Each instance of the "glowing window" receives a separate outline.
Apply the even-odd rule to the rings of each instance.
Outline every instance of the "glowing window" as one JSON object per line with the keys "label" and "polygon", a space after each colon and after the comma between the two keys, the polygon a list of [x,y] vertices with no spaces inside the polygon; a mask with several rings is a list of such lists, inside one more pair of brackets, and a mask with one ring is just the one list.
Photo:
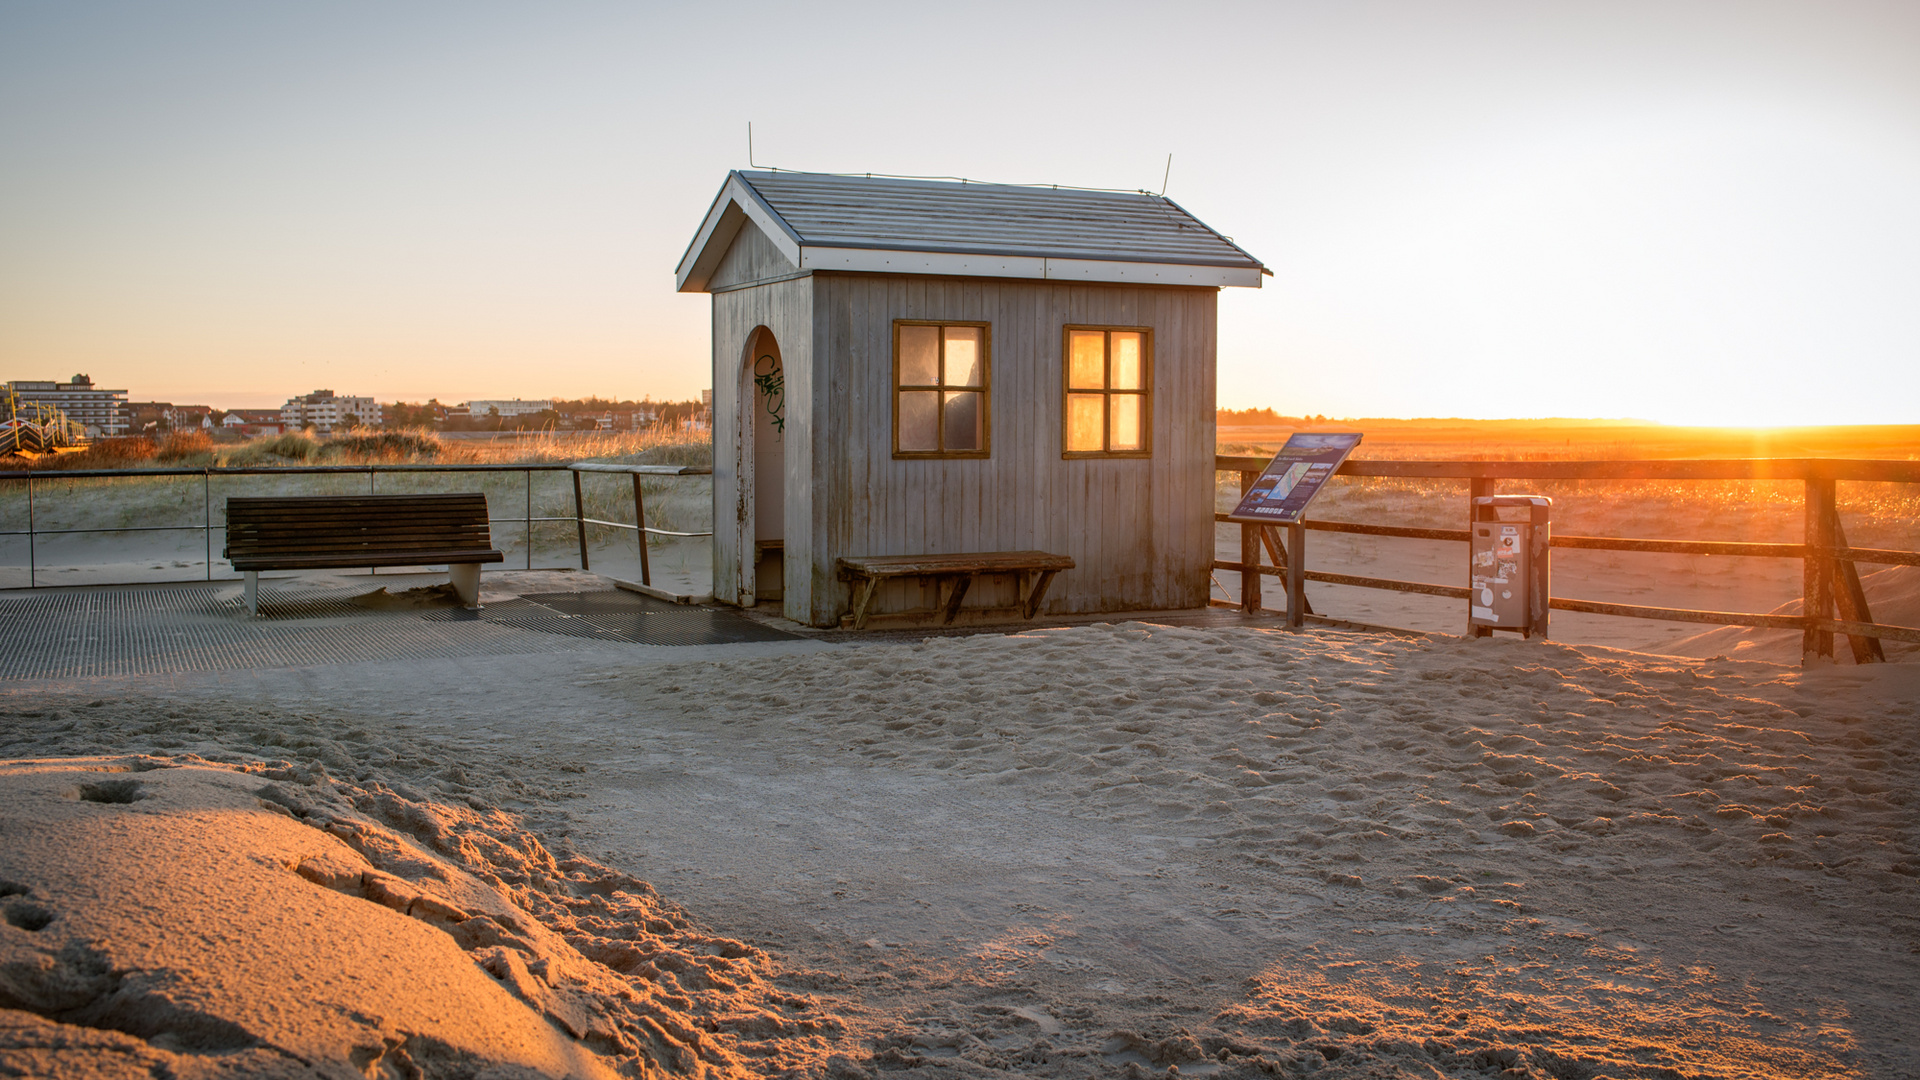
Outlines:
{"label": "glowing window", "polygon": [[1063,457],[1144,457],[1150,455],[1152,334],[1148,329],[1071,326],[1065,328],[1064,348]]}
{"label": "glowing window", "polygon": [[894,457],[987,457],[989,453],[990,420],[989,403],[989,326],[983,323],[928,323],[899,320],[894,323],[895,386]]}

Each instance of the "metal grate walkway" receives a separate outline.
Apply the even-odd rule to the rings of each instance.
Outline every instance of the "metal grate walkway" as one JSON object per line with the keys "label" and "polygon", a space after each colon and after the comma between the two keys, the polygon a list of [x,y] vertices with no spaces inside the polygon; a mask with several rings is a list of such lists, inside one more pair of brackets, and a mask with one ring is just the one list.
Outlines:
{"label": "metal grate walkway", "polygon": [[[371,609],[354,601],[373,585],[305,587],[296,581],[271,581],[272,593],[263,597],[262,618],[246,617],[236,584],[71,589],[0,595],[0,680],[49,679],[341,664],[374,660],[605,650],[638,644],[664,646],[796,640],[793,636],[725,609],[669,605],[626,591],[543,593],[489,601],[480,612],[451,607],[399,610]],[[442,582],[445,576],[381,576],[377,581],[391,590]]]}

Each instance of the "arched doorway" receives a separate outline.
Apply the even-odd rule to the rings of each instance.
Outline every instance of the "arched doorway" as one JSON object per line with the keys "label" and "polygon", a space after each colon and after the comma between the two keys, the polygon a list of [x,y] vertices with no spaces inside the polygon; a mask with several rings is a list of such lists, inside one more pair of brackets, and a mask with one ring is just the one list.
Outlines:
{"label": "arched doorway", "polygon": [[743,555],[742,603],[783,600],[784,593],[784,529],[786,470],[784,434],[785,418],[785,373],[779,346],[771,331],[763,326],[751,333],[742,367],[743,381],[740,398],[745,414],[740,425],[746,444],[741,455],[741,485],[751,492],[750,528],[743,528],[741,551]]}

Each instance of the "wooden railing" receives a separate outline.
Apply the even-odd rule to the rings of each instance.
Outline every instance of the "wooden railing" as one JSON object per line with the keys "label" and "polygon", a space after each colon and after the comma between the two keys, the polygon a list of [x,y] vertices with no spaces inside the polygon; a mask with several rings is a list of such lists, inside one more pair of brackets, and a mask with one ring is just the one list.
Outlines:
{"label": "wooden railing", "polygon": [[[1858,663],[1884,659],[1881,640],[1920,643],[1920,629],[1874,623],[1855,564],[1920,565],[1920,552],[1849,547],[1836,510],[1837,481],[1920,483],[1920,461],[1821,459],[1728,459],[1649,461],[1460,461],[1348,460],[1337,474],[1352,477],[1465,479],[1469,502],[1461,508],[1464,523],[1471,498],[1492,494],[1494,481],[1505,479],[1626,481],[1665,480],[1734,480],[1799,481],[1804,484],[1804,542],[1796,544],[1661,540],[1552,535],[1551,547],[1718,556],[1794,558],[1803,561],[1803,615],[1789,616],[1624,604],[1551,596],[1550,609],[1652,619],[1802,631],[1805,657],[1831,659],[1837,634],[1844,634]],[[1303,593],[1307,581],[1468,599],[1467,587],[1308,570],[1304,534],[1311,530],[1377,536],[1467,542],[1469,530],[1415,528],[1313,519],[1290,529],[1284,546],[1274,526],[1241,524],[1241,559],[1213,561],[1213,568],[1241,573],[1241,602],[1214,600],[1213,604],[1284,616],[1296,628],[1308,620],[1339,621],[1312,612]],[[1251,486],[1268,463],[1268,458],[1216,455],[1216,471],[1238,473],[1243,491]],[[1263,574],[1287,580],[1287,606],[1283,612],[1261,606]]]}

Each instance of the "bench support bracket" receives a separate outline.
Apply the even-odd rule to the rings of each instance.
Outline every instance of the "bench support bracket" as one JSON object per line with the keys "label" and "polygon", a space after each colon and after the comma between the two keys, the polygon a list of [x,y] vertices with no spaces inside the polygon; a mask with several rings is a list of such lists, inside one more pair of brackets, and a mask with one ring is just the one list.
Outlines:
{"label": "bench support bracket", "polygon": [[1052,581],[1059,571],[1046,570],[1040,572],[1030,594],[1026,599],[1023,606],[1024,617],[1028,619],[1034,618],[1049,588]]}
{"label": "bench support bracket", "polygon": [[975,575],[971,573],[957,576],[954,580],[949,597],[944,607],[943,624],[951,624],[956,618],[962,603],[974,580]]}
{"label": "bench support bracket", "polygon": [[879,577],[870,575],[860,578],[855,585],[852,609],[854,630],[864,629],[872,599],[880,581]]}
{"label": "bench support bracket", "polygon": [[245,571],[244,576],[244,583],[243,588],[245,605],[249,616],[258,617],[258,597],[259,575],[257,571]]}

